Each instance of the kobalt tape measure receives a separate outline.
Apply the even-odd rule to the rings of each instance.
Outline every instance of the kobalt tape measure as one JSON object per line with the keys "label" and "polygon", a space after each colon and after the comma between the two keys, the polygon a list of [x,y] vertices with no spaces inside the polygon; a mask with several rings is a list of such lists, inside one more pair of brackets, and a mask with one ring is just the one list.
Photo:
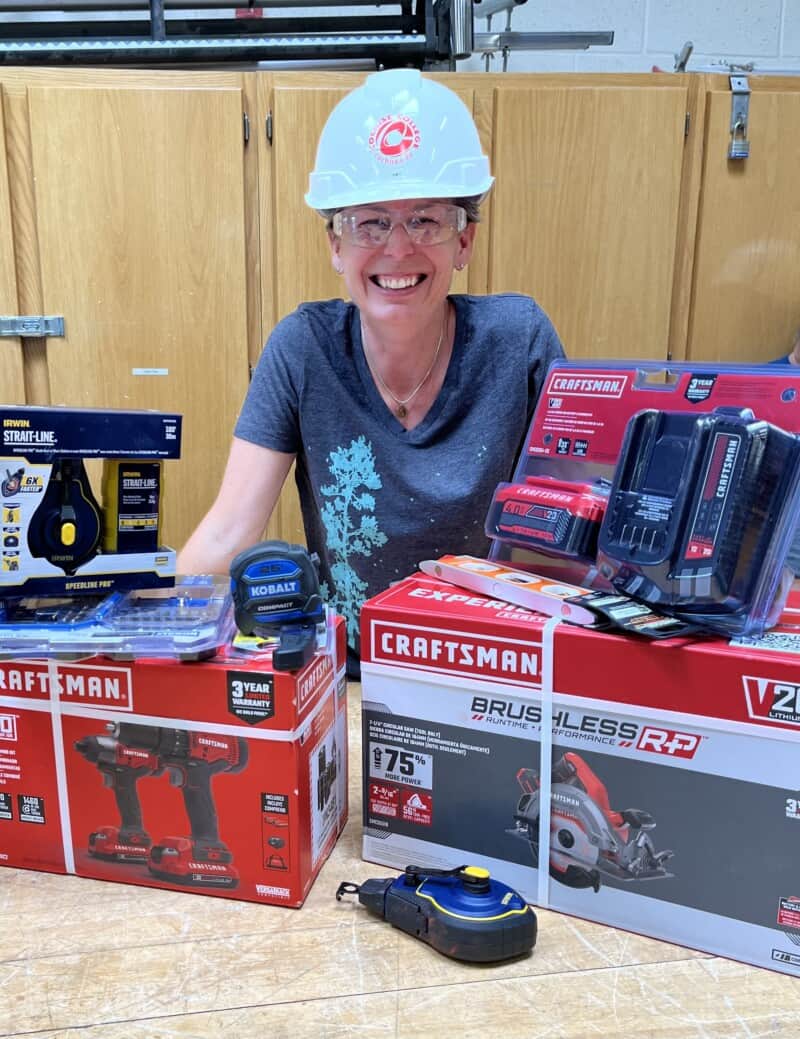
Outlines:
{"label": "kobalt tape measure", "polygon": [[273,667],[277,670],[294,670],[304,665],[313,656],[316,639],[316,626],[325,620],[325,610],[320,594],[316,555],[310,555],[305,547],[278,540],[269,540],[248,548],[235,557],[230,566],[231,588],[237,627],[245,635],[280,637],[280,644],[273,652]]}

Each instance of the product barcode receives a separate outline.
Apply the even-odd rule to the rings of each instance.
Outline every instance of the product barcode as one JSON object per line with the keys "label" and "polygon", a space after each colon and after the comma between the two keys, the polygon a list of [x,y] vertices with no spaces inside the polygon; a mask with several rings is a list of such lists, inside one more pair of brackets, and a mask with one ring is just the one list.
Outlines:
{"label": "product barcode", "polygon": [[736,646],[745,646],[761,650],[800,654],[800,635],[780,632],[768,632],[758,639],[733,639],[730,644]]}

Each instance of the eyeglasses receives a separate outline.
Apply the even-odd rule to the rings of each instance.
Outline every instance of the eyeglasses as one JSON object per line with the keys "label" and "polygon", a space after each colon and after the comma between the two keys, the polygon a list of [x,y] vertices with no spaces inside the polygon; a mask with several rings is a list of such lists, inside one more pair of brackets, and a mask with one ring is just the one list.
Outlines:
{"label": "eyeglasses", "polygon": [[374,248],[387,243],[395,227],[403,226],[410,240],[416,245],[434,245],[446,242],[465,229],[467,222],[466,212],[462,207],[448,204],[435,204],[415,209],[401,219],[395,219],[386,211],[370,207],[363,207],[340,211],[334,214],[331,226],[336,237],[344,237],[353,245],[366,248]]}

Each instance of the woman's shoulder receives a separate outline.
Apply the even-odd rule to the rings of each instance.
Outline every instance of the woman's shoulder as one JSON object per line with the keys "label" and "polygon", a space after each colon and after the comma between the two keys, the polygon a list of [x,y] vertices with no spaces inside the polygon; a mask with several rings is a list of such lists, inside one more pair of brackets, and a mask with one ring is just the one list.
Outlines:
{"label": "woman's shoulder", "polygon": [[524,329],[530,333],[540,325],[550,325],[549,318],[536,301],[530,296],[519,293],[500,293],[487,295],[467,295],[454,297],[457,306],[463,306],[474,328],[487,330],[497,326],[507,333],[512,328]]}
{"label": "woman's shoulder", "polygon": [[530,296],[520,293],[509,292],[483,295],[466,295],[454,298],[462,300],[464,306],[468,308],[476,314],[488,317],[498,317],[504,321],[517,316],[521,319],[528,319],[544,312],[536,301]]}
{"label": "woman's shoulder", "polygon": [[275,327],[275,332],[297,331],[300,326],[308,330],[338,331],[348,323],[353,309],[353,305],[341,299],[331,299],[329,300],[305,302],[298,305],[296,309],[281,319]]}
{"label": "woman's shoulder", "polygon": [[349,338],[353,317],[353,305],[341,299],[305,302],[280,320],[269,335],[268,344],[274,350],[290,349],[295,358],[305,352],[311,353],[321,350],[326,353],[331,349],[341,349],[342,337]]}

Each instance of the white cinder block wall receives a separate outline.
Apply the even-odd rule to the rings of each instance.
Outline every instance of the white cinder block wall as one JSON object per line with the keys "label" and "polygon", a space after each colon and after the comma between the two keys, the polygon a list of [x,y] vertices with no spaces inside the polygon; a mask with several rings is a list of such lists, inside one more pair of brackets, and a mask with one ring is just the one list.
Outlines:
{"label": "white cinder block wall", "polygon": [[[510,29],[522,32],[546,32],[614,30],[615,38],[612,47],[596,47],[580,51],[512,51],[508,57],[508,72],[650,72],[654,66],[672,72],[676,55],[688,40],[695,45],[687,69],[707,71],[713,66],[726,73],[728,63],[744,64],[753,63],[755,72],[783,71],[800,73],[800,0],[527,0],[513,8]],[[481,71],[486,67],[483,56],[476,55],[458,63],[459,71]],[[505,11],[492,16],[491,32],[504,31],[508,22]],[[487,32],[487,18],[475,17],[475,33]],[[498,54],[489,65],[490,71],[502,71],[502,55]]]}

